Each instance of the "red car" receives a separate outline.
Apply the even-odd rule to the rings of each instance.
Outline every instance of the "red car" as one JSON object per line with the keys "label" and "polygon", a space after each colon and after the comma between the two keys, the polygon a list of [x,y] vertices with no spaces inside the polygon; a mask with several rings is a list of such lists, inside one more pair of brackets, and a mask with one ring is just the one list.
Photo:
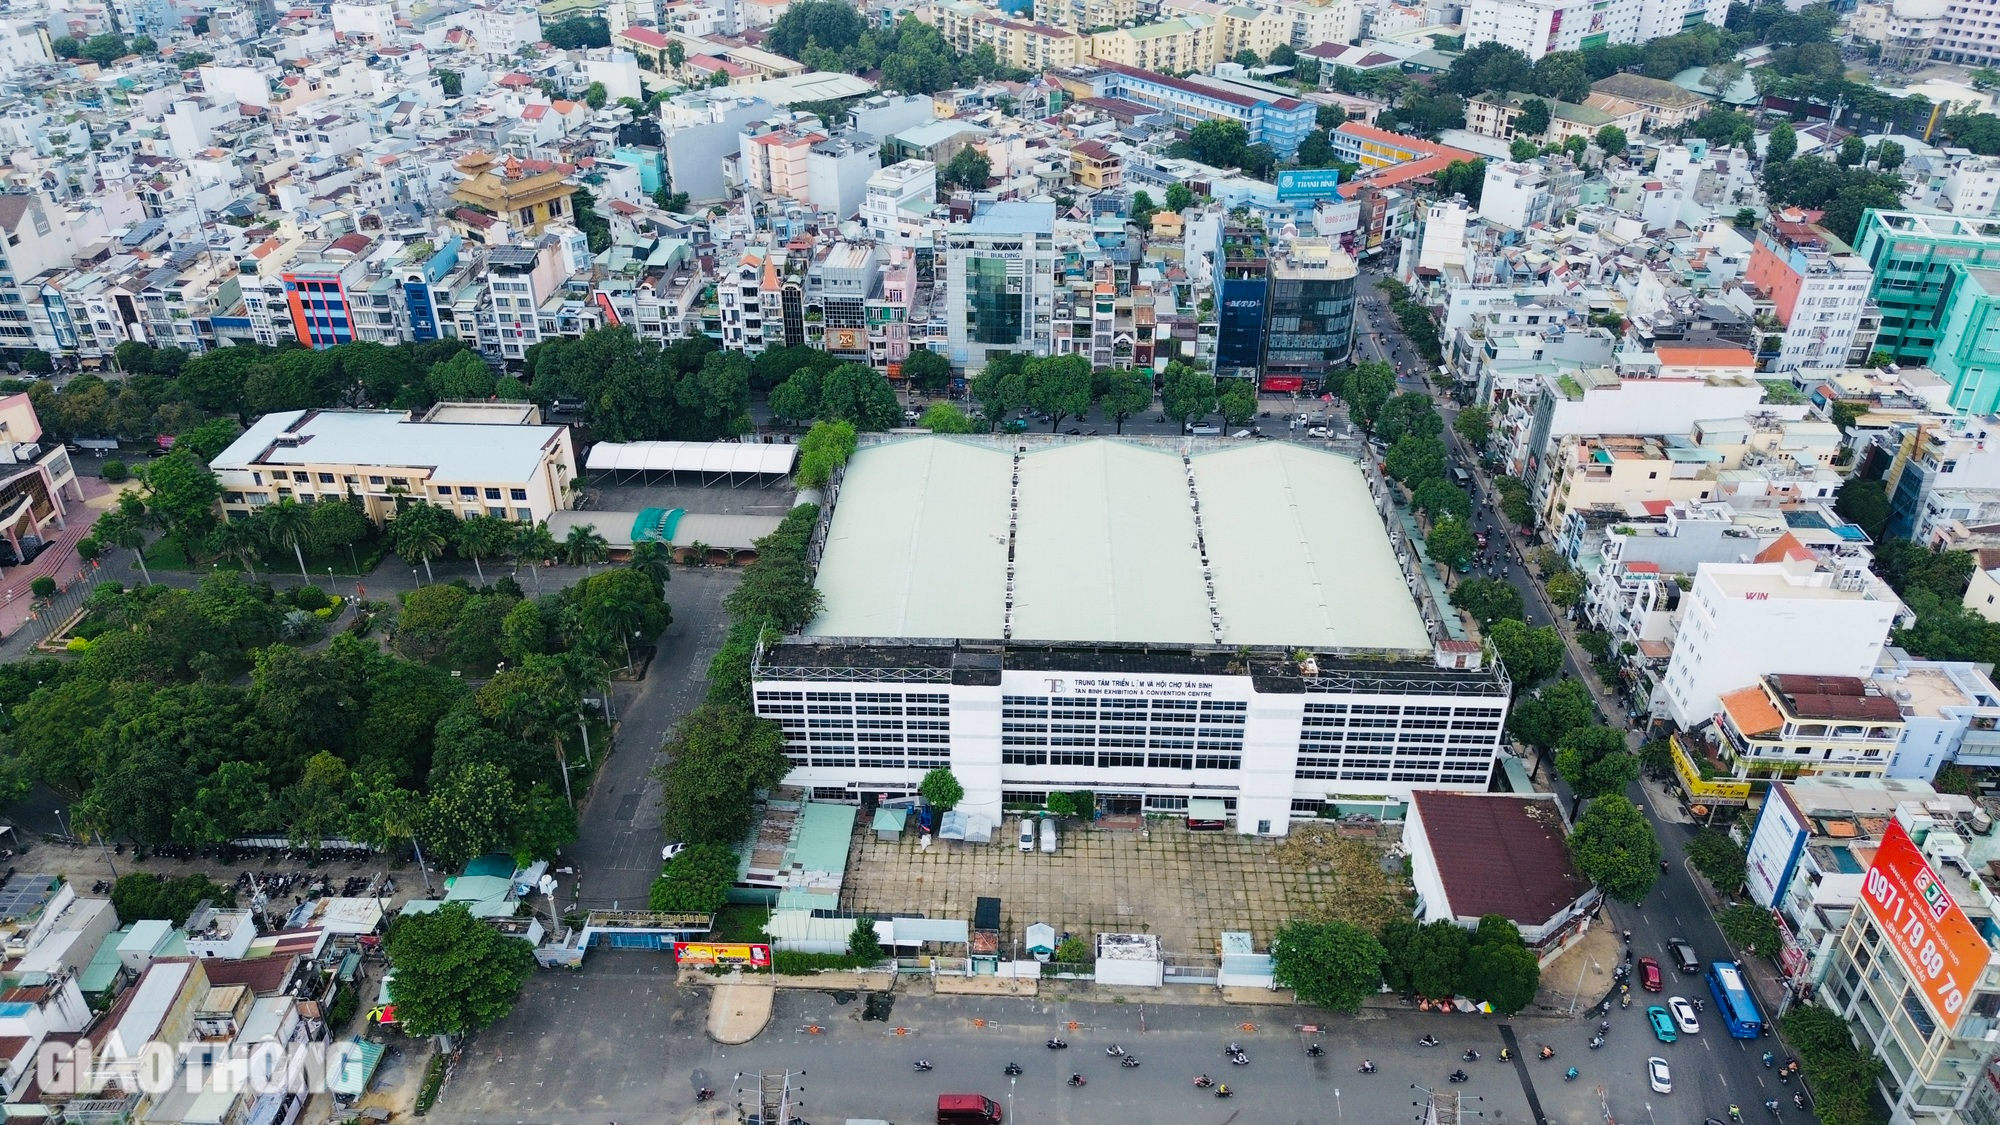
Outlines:
{"label": "red car", "polygon": [[1663,991],[1662,972],[1658,961],[1651,957],[1640,957],[1637,962],[1643,990],[1657,993]]}

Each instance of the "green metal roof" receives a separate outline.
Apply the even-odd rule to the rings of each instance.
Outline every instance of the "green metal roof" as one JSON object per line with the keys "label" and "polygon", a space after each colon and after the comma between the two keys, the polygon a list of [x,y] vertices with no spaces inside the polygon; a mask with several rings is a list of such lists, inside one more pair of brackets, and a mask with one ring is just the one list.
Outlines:
{"label": "green metal roof", "polygon": [[787,857],[788,863],[808,872],[827,872],[837,874],[844,873],[854,825],[858,817],[859,806],[809,802],[803,806],[792,851]]}

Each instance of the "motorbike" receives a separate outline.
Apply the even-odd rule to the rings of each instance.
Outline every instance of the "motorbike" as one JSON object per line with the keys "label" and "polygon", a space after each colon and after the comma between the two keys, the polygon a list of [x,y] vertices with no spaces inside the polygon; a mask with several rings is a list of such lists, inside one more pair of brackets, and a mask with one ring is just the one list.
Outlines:
{"label": "motorbike", "polygon": [[705,1102],[715,1097],[715,1090],[705,1087],[698,1090],[696,1094],[696,1098],[697,1102]]}
{"label": "motorbike", "polygon": [[1426,1034],[1418,1040],[1418,1044],[1423,1047],[1429,1048],[1433,1048],[1440,1045],[1440,1041],[1432,1035]]}
{"label": "motorbike", "polygon": [[1552,1046],[1544,1045],[1540,1047],[1539,1054],[1540,1059],[1545,1061],[1554,1058],[1556,1053]]}
{"label": "motorbike", "polygon": [[1599,1049],[1603,1047],[1605,1043],[1605,1038],[1601,1035],[1593,1037],[1589,1042],[1589,1048],[1593,1050]]}
{"label": "motorbike", "polygon": [[1247,1065],[1249,1061],[1247,1054],[1238,1053],[1230,1057],[1232,1065],[1240,1066]]}
{"label": "motorbike", "polygon": [[1765,1102],[1765,1107],[1774,1117],[1779,1115],[1779,1103],[1777,1099],[1772,1099]]}
{"label": "motorbike", "polygon": [[1134,1057],[1128,1054],[1121,1057],[1120,1062],[1121,1067],[1126,1068],[1136,1068],[1140,1066],[1140,1062]]}
{"label": "motorbike", "polygon": [[1087,1081],[1081,1074],[1073,1073],[1069,1078],[1067,1084],[1072,1087],[1082,1087],[1087,1085]]}
{"label": "motorbike", "polygon": [[1375,1073],[1377,1069],[1376,1065],[1369,1061],[1365,1061],[1358,1069],[1358,1073],[1367,1074]]}
{"label": "motorbike", "polygon": [[1631,1003],[1631,999],[1629,993],[1625,993],[1620,995],[1620,1005],[1621,1009],[1628,1009]]}
{"label": "motorbike", "polygon": [[917,1072],[927,1072],[933,1069],[933,1064],[926,1060],[918,1060],[913,1065],[913,1069]]}
{"label": "motorbike", "polygon": [[1773,1067],[1775,1060],[1775,1056],[1771,1051],[1765,1051],[1762,1057],[1763,1065],[1767,1068]]}
{"label": "motorbike", "polygon": [[1503,1047],[1498,1056],[1498,1061],[1505,1062],[1512,1061],[1513,1055],[1510,1048]]}
{"label": "motorbike", "polygon": [[1462,1070],[1456,1070],[1448,1076],[1448,1081],[1452,1083],[1462,1083],[1469,1080],[1469,1076]]}
{"label": "motorbike", "polygon": [[1325,1054],[1324,1048],[1320,1045],[1315,1043],[1308,1046],[1306,1052],[1309,1057],[1319,1057]]}
{"label": "motorbike", "polygon": [[1802,1092],[1795,1092],[1793,1096],[1793,1101],[1796,1108],[1803,1110],[1807,1108],[1807,1103],[1805,1097]]}
{"label": "motorbike", "polygon": [[1050,1038],[1045,1044],[1048,1049],[1057,1050],[1067,1049],[1069,1045],[1063,1040],[1059,1038]]}
{"label": "motorbike", "polygon": [[1233,1092],[1224,1084],[1217,1087],[1215,1091],[1215,1096],[1219,1098],[1227,1098],[1233,1096]]}
{"label": "motorbike", "polygon": [[1476,1061],[1481,1057],[1479,1052],[1474,1049],[1468,1049],[1462,1056],[1463,1061]]}
{"label": "motorbike", "polygon": [[1200,1075],[1193,1079],[1193,1085],[1197,1088],[1208,1088],[1215,1085],[1214,1081],[1209,1077],[1205,1075]]}
{"label": "motorbike", "polygon": [[1106,1048],[1106,1053],[1108,1057],[1121,1057],[1125,1055],[1124,1049],[1115,1043]]}
{"label": "motorbike", "polygon": [[1578,1069],[1572,1066],[1565,1073],[1565,1081],[1574,1081],[1579,1075]]}
{"label": "motorbike", "polygon": [[1008,1076],[1020,1076],[1023,1072],[1023,1068],[1018,1064],[1010,1062],[1005,1067],[1003,1073]]}

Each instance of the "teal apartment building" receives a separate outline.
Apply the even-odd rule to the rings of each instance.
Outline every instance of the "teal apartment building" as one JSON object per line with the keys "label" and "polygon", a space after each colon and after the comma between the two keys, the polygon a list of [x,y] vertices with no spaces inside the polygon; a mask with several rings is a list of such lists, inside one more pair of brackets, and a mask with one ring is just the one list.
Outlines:
{"label": "teal apartment building", "polygon": [[[1871,295],[1883,317],[1875,349],[1889,353],[1893,362],[1913,365],[1930,364],[1944,336],[1947,310],[1958,275],[1953,267],[2000,269],[2000,219],[1911,212],[1870,210],[1864,213],[1855,242],[1856,250],[1875,275]],[[1990,410],[1992,405],[1968,407],[1953,396],[1960,409]]]}
{"label": "teal apartment building", "polygon": [[1938,345],[1929,364],[1934,372],[1952,386],[1950,404],[1961,414],[1987,415],[2000,408],[2000,268],[1978,268],[1955,262],[1950,266]]}

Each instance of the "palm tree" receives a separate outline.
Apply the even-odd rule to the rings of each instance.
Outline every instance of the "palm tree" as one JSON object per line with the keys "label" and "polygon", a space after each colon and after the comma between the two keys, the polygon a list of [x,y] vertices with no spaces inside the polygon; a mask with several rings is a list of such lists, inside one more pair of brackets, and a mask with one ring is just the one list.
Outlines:
{"label": "palm tree", "polygon": [[609,552],[608,543],[591,525],[581,525],[571,528],[561,546],[563,557],[569,565],[590,567],[606,558]]}
{"label": "palm tree", "polygon": [[448,543],[445,527],[450,513],[427,503],[418,503],[401,511],[390,523],[388,527],[394,551],[407,562],[421,562],[429,579],[435,581],[430,561],[444,552]]}
{"label": "palm tree", "polygon": [[473,559],[481,586],[486,585],[481,562],[484,555],[502,553],[512,533],[508,522],[487,514],[464,519],[454,531],[453,544],[460,554]]}
{"label": "palm tree", "polygon": [[235,517],[225,522],[216,530],[214,542],[216,549],[223,553],[235,555],[252,581],[256,580],[253,562],[257,549],[269,540],[256,515]]}
{"label": "palm tree", "polygon": [[558,545],[544,522],[530,525],[520,525],[514,528],[511,550],[517,564],[522,559],[530,560],[531,570],[538,592],[540,588],[539,577],[540,561],[554,557],[558,550]]}
{"label": "palm tree", "polygon": [[665,599],[665,586],[671,578],[669,549],[662,543],[651,539],[634,543],[627,566],[650,577]]}
{"label": "palm tree", "polygon": [[293,550],[301,570],[302,579],[310,585],[311,579],[303,560],[302,543],[310,540],[311,514],[309,509],[292,498],[285,497],[261,510],[258,517],[268,541],[277,546],[288,546]]}
{"label": "palm tree", "polygon": [[106,511],[95,524],[94,534],[99,541],[109,543],[117,547],[133,550],[146,584],[150,586],[150,576],[145,564],[143,553],[145,542],[144,530],[128,511],[122,507]]}

